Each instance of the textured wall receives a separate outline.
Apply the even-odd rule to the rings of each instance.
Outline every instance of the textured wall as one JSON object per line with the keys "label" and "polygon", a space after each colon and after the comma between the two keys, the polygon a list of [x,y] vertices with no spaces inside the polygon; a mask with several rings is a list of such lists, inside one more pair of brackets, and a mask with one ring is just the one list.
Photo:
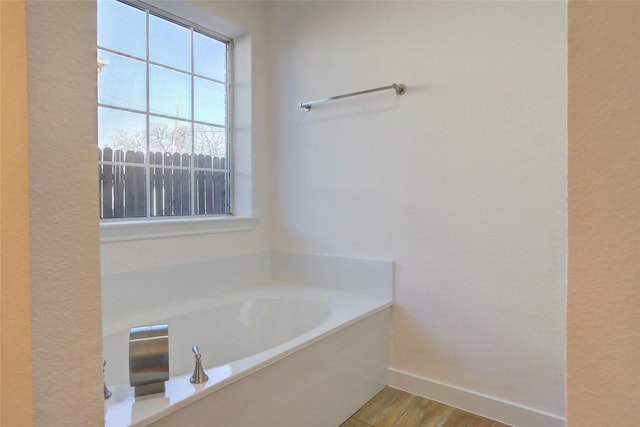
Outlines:
{"label": "textured wall", "polygon": [[569,229],[567,339],[567,423],[568,427],[601,426],[632,427],[640,425],[640,268],[638,257],[640,250],[640,2],[579,2],[569,2]]}
{"label": "textured wall", "polygon": [[103,423],[100,281],[100,267],[99,263],[96,134],[96,2],[60,1],[53,2],[27,1],[29,128],[29,167],[30,171],[32,296],[34,418],[38,426],[97,426]]}
{"label": "textured wall", "polygon": [[29,224],[27,96],[26,8],[24,1],[0,2],[0,104],[0,216],[0,426],[29,426],[33,424],[32,414],[31,363],[31,314]]}
{"label": "textured wall", "polygon": [[[270,26],[274,59],[273,163],[272,200],[273,249],[389,258],[396,260],[393,323],[392,367],[414,375],[564,417],[564,399],[566,248],[566,4],[561,2],[273,2]],[[296,106],[302,101],[395,83],[406,83],[407,93],[400,97],[390,91],[319,105],[307,114]]]}

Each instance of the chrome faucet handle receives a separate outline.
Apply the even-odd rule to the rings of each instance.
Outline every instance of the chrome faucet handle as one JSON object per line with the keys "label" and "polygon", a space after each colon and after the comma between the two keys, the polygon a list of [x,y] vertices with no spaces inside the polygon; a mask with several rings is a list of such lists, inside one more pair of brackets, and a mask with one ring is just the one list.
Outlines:
{"label": "chrome faucet handle", "polygon": [[[107,388],[106,383],[103,382],[104,388],[104,400],[106,400],[112,397],[112,392]],[[103,360],[103,378],[104,376],[106,364],[106,360]]]}
{"label": "chrome faucet handle", "polygon": [[190,379],[190,383],[195,384],[199,384],[206,383],[209,379],[202,367],[201,359],[201,355],[199,349],[197,345],[192,346],[192,350],[195,356],[195,361],[196,359],[195,365],[194,372]]}

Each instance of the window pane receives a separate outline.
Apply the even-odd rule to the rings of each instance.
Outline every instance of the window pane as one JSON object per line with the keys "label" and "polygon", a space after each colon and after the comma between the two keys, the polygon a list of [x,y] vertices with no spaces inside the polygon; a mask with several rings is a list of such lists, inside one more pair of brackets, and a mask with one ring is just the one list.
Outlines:
{"label": "window pane", "polygon": [[[191,215],[191,153],[172,152],[151,149],[149,154],[151,194],[151,216]],[[152,130],[155,125],[151,124]]]}
{"label": "window pane", "polygon": [[225,91],[225,85],[196,77],[194,79],[194,106],[195,112],[194,119],[198,121],[202,121],[214,124],[225,125],[226,114]]}
{"label": "window pane", "polygon": [[151,65],[149,71],[149,92],[150,112],[152,113],[169,115],[174,117],[191,119],[191,77],[186,74],[160,67]]}
{"label": "window pane", "polygon": [[149,124],[149,152],[172,153],[177,152],[191,154],[191,122],[151,116]]}
{"label": "window pane", "polygon": [[142,114],[127,112],[104,107],[98,107],[98,143],[100,148],[109,147],[113,149],[140,151],[146,151],[146,116]]}
{"label": "window pane", "polygon": [[138,152],[105,149],[103,155],[104,164],[100,165],[100,212],[101,218],[146,217],[146,170],[144,166],[144,153]]}
{"label": "window pane", "polygon": [[146,13],[133,7],[126,5],[114,0],[100,0],[97,5],[98,11],[98,20],[97,24],[98,30],[98,46],[107,48],[142,58],[146,58]]}
{"label": "window pane", "polygon": [[[191,172],[188,168],[180,167],[181,162],[186,162],[188,166],[189,155],[177,153],[167,153],[154,159],[150,169],[151,197],[151,216],[166,216],[191,215]],[[170,167],[161,167],[162,164],[168,164]]]}
{"label": "window pane", "polygon": [[195,188],[194,201],[195,214],[217,214],[226,213],[226,194],[227,188],[226,177],[229,175],[225,172],[215,172],[216,169],[224,169],[226,165],[226,159],[203,154],[194,155],[194,186]]}
{"label": "window pane", "polygon": [[131,59],[118,55],[98,50],[98,61],[103,65],[98,74],[98,100],[100,103],[123,107],[137,110],[146,111],[146,66],[144,62]]}
{"label": "window pane", "polygon": [[194,31],[194,73],[198,74],[218,80],[225,81],[226,61],[226,44]]}
{"label": "window pane", "polygon": [[225,157],[227,149],[226,133],[224,128],[200,124],[195,124],[194,143],[194,153],[214,156]]}
{"label": "window pane", "polygon": [[165,65],[187,71],[191,71],[191,42],[190,29],[155,16],[150,15],[149,20],[149,52],[150,60]]}
{"label": "window pane", "polygon": [[[146,216],[146,168],[143,166],[135,166],[127,165],[124,169],[124,209],[125,217],[141,217]],[[133,161],[138,164],[144,164],[144,152],[139,152],[127,151],[125,154],[125,162]]]}

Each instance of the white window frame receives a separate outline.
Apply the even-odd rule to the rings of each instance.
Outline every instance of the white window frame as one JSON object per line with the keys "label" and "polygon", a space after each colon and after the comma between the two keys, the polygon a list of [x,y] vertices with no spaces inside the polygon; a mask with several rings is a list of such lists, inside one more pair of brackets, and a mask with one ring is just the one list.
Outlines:
{"label": "white window frame", "polygon": [[[100,243],[105,243],[132,240],[140,240],[179,236],[198,235],[210,233],[252,230],[257,226],[257,219],[246,212],[239,216],[234,215],[235,188],[234,169],[235,156],[233,150],[234,144],[233,107],[233,78],[234,74],[233,55],[227,54],[227,74],[226,82],[228,103],[226,129],[229,140],[227,150],[229,174],[228,194],[230,206],[230,213],[223,215],[200,215],[127,218],[104,219],[100,221]],[[218,39],[227,40],[233,46],[233,38],[210,29],[208,25],[204,25],[193,18],[202,16],[200,10],[185,4],[172,4],[157,2],[163,6],[168,5],[173,11],[166,10],[143,1],[133,0],[123,0],[124,3],[143,10],[147,9],[150,13],[187,26]],[[182,19],[181,12],[185,12],[186,17]],[[244,194],[243,199],[248,197]]]}

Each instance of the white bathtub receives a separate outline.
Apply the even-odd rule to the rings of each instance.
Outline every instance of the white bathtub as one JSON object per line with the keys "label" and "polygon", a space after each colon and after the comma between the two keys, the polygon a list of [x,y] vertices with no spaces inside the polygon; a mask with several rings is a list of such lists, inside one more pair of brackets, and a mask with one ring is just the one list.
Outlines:
{"label": "white bathtub", "polygon": [[[337,426],[386,384],[389,308],[392,302],[388,299],[326,289],[287,287],[262,287],[255,290],[221,295],[215,297],[165,305],[161,308],[142,311],[104,325],[104,356],[107,361],[106,383],[113,393],[113,397],[105,401],[105,426],[147,425],[170,426],[187,424],[228,427],[248,427],[258,425],[265,427],[324,427]],[[135,399],[128,383],[128,341],[130,327],[164,322],[169,325],[170,369],[171,378],[166,384],[166,392]],[[194,366],[192,346],[198,344],[209,381],[202,385],[193,385],[188,382]]]}

